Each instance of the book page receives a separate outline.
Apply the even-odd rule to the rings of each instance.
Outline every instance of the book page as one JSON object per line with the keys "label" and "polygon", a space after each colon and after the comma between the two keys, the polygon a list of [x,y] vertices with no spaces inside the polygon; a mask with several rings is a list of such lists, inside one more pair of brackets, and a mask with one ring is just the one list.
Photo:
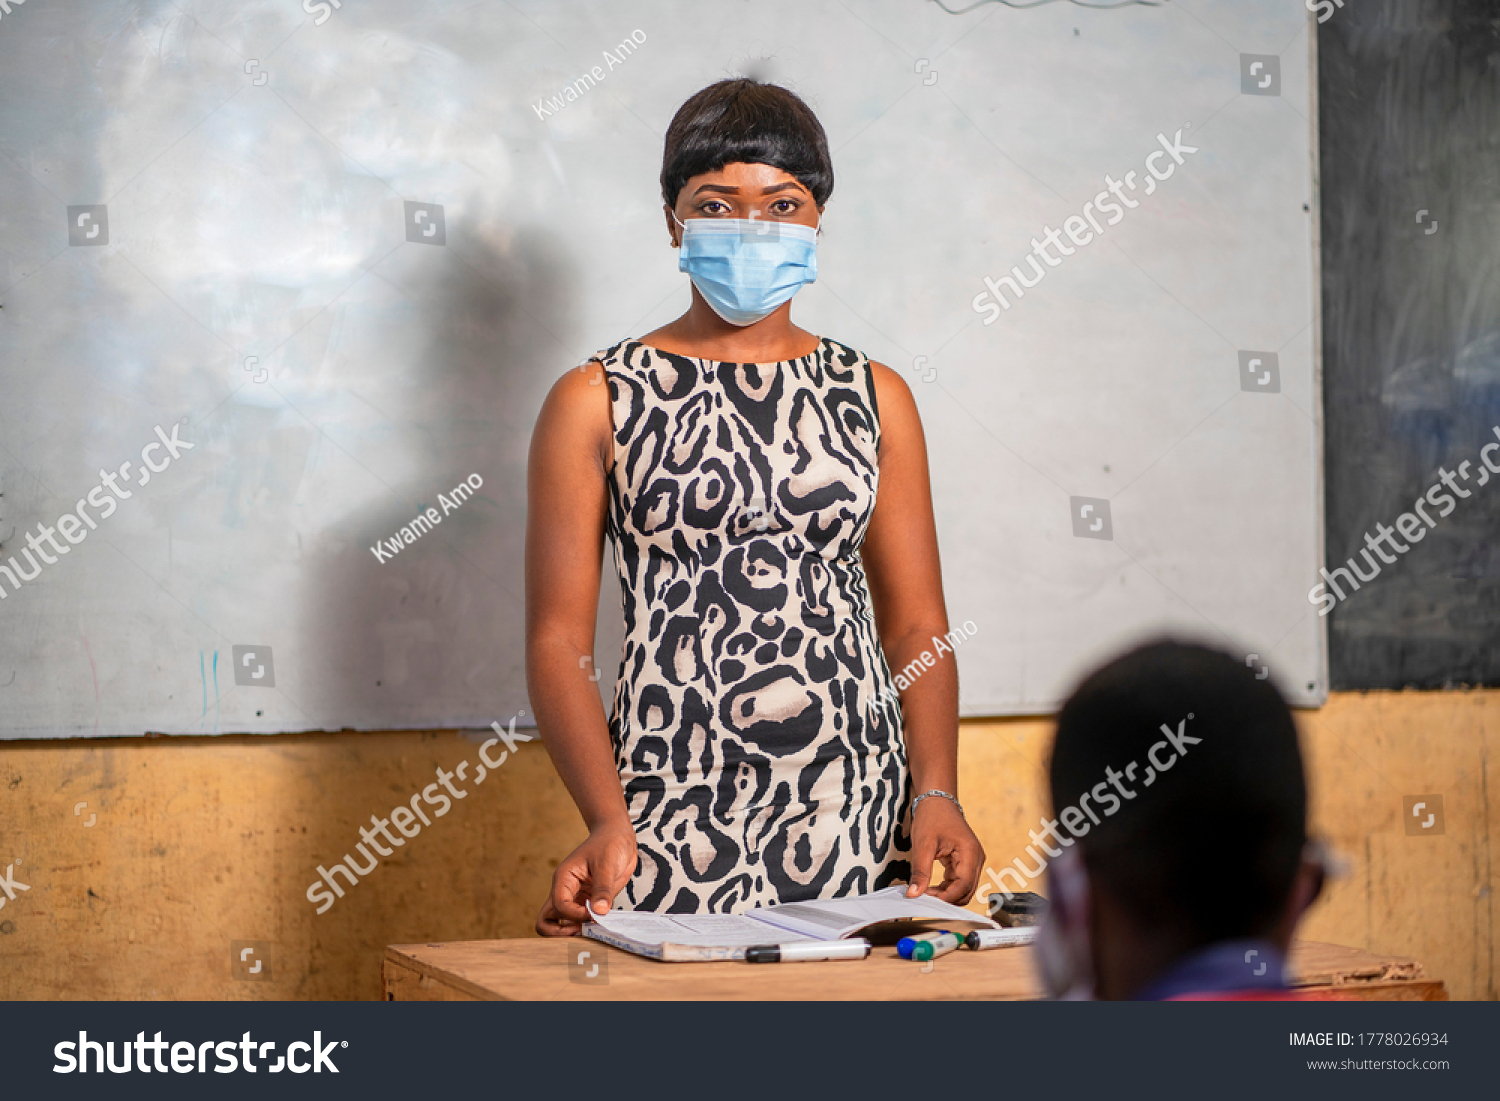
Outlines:
{"label": "book page", "polygon": [[751,911],[758,919],[786,930],[817,939],[839,939],[868,926],[890,920],[923,918],[980,923],[989,926],[997,926],[991,919],[927,895],[907,899],[905,885],[893,885],[873,893],[856,897],[783,904]]}
{"label": "book page", "polygon": [[692,947],[733,948],[842,938],[870,925],[889,920],[923,918],[972,922],[998,928],[993,920],[926,895],[908,900],[905,885],[894,885],[868,895],[848,898],[807,901],[760,908],[738,915],[677,915],[618,910],[594,918],[601,927],[615,935],[648,945],[668,943]]}
{"label": "book page", "polygon": [[[795,942],[813,938],[770,925],[748,915],[672,915],[631,911],[611,910],[608,914],[595,916],[595,921],[611,933],[650,945],[669,943],[694,947],[748,947]],[[832,939],[832,934],[826,934],[824,939]]]}

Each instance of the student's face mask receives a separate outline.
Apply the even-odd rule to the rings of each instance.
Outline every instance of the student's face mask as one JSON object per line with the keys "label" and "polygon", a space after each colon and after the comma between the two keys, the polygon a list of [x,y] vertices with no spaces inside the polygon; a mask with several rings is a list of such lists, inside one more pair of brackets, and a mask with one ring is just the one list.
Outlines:
{"label": "student's face mask", "polygon": [[[1095,977],[1093,971],[1091,939],[1089,929],[1089,879],[1077,847],[1066,850],[1048,864],[1049,906],[1038,933],[1035,950],[1038,969],[1049,997],[1062,1000],[1088,1000],[1094,998]],[[1309,841],[1304,850],[1303,860],[1315,866],[1316,872],[1306,890],[1306,897],[1297,899],[1299,917],[1321,892],[1326,879],[1341,876],[1348,867],[1320,841]]]}
{"label": "student's face mask", "polygon": [[1095,996],[1091,941],[1088,928],[1089,888],[1087,874],[1078,850],[1075,846],[1066,850],[1048,864],[1049,905],[1038,932],[1034,955],[1049,997],[1064,1000],[1090,1000]]}
{"label": "student's face mask", "polygon": [[763,319],[816,277],[816,227],[758,219],[694,218],[683,224],[678,269],[686,273],[715,313],[732,325],[744,327]]}

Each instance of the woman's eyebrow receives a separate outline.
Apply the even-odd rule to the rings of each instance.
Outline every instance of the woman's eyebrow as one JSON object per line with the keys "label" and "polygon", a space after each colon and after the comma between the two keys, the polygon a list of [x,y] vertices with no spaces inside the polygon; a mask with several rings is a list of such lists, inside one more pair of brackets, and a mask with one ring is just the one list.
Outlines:
{"label": "woman's eyebrow", "polygon": [[[738,195],[741,190],[737,187],[729,185],[704,184],[694,191],[695,196],[706,191],[731,195]],[[798,181],[787,181],[779,184],[767,186],[761,190],[761,195],[767,195],[790,189],[804,190]]]}

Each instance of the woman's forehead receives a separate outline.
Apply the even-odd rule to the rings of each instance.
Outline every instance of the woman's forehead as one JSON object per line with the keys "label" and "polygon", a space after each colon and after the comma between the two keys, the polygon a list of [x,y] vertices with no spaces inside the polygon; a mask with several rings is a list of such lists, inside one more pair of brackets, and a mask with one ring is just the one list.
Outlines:
{"label": "woman's forehead", "polygon": [[774,166],[757,162],[733,162],[716,171],[693,176],[686,183],[685,190],[690,197],[700,190],[739,194],[767,194],[785,191],[794,191],[811,194],[795,177]]}

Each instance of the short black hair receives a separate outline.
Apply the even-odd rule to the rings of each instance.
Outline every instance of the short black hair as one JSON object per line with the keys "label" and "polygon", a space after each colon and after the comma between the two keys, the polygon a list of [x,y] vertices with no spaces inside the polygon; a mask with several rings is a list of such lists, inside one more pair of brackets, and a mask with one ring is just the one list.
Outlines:
{"label": "short black hair", "polygon": [[812,195],[820,209],[833,191],[834,176],[824,128],[804,101],[786,88],[743,77],[720,81],[697,92],[678,109],[666,133],[661,178],[662,193],[667,207],[675,207],[678,194],[691,177],[720,170],[729,163],[764,163],[795,177]]}
{"label": "short black hair", "polygon": [[[1089,832],[1078,840],[1088,874],[1140,920],[1191,947],[1268,934],[1286,909],[1306,841],[1306,783],[1296,729],[1289,707],[1274,686],[1227,653],[1180,641],[1162,640],[1142,646],[1096,670],[1072,693],[1059,716],[1049,775],[1054,815],[1092,799],[1098,823],[1082,822]],[[1136,797],[1124,799],[1106,779],[1106,768],[1122,774],[1134,761],[1134,781],[1120,780]],[[1111,798],[1120,805],[1115,814],[1097,805]],[[1164,724],[1180,744],[1181,753],[1161,728]]]}

